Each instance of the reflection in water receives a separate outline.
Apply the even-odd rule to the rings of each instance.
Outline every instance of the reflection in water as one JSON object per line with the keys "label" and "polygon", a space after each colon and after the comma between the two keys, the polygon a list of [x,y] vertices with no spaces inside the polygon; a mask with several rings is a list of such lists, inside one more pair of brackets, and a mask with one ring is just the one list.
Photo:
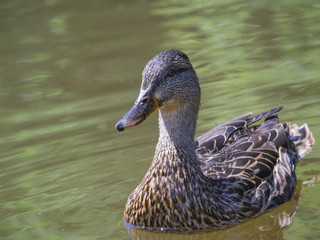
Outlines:
{"label": "reflection in water", "polygon": [[290,201],[282,205],[278,208],[261,216],[252,219],[234,227],[223,230],[217,230],[209,232],[193,233],[174,233],[176,234],[168,233],[159,233],[150,231],[142,230],[135,228],[128,229],[129,234],[133,240],[145,240],[149,239],[156,240],[168,240],[172,239],[177,240],[194,240],[199,239],[203,240],[210,239],[222,240],[229,239],[245,240],[252,239],[272,239],[274,240],[283,239],[283,230],[291,224],[293,216],[295,215],[298,203],[298,194],[296,194]]}

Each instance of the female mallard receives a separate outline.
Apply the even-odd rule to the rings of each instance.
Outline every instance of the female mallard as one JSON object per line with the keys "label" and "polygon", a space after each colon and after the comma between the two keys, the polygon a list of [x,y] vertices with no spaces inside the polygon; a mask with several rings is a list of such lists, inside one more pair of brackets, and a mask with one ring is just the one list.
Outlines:
{"label": "female mallard", "polygon": [[[298,161],[310,151],[314,143],[314,139],[306,124],[300,126],[280,123],[276,114],[282,107],[275,108],[250,118],[251,113],[244,114],[213,129],[194,140],[196,123],[200,102],[200,89],[197,76],[185,53],[172,49],[160,53],[148,62],[143,72],[143,80],[139,95],[132,109],[116,124],[116,128],[120,131],[139,124],[158,108],[159,110],[159,138],[153,161],[141,183],[131,194],[128,199],[124,213],[124,220],[128,226],[146,229],[161,229],[165,230],[196,229],[211,227],[222,227],[230,225],[250,217],[258,215],[287,201],[293,196],[296,184],[295,167]],[[262,118],[267,119],[259,126],[250,126]]]}

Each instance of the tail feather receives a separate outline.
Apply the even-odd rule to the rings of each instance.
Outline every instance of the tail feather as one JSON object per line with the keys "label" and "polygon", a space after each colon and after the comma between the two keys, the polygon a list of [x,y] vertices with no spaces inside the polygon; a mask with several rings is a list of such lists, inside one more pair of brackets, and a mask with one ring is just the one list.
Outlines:
{"label": "tail feather", "polygon": [[302,158],[309,153],[312,149],[315,142],[315,140],[313,136],[311,131],[310,131],[308,126],[306,123],[300,126],[293,124],[292,125],[287,123],[288,124],[285,124],[286,129],[289,134],[298,154],[300,159]]}

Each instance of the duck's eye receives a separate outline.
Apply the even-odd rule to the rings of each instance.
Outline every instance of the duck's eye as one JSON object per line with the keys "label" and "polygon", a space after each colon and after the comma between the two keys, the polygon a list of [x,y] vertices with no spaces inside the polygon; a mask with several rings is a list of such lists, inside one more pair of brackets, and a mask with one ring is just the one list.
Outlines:
{"label": "duck's eye", "polygon": [[167,76],[169,77],[173,77],[176,73],[176,71],[174,69],[170,68],[169,70],[168,68]]}

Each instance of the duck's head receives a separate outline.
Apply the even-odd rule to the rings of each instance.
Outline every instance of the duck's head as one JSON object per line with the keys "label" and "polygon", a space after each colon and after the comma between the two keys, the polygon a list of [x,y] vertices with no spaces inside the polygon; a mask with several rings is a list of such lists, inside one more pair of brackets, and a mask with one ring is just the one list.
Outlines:
{"label": "duck's head", "polygon": [[187,106],[194,108],[194,111],[197,111],[200,103],[200,89],[197,76],[186,54],[178,50],[173,49],[169,49],[161,52],[149,61],[145,67],[142,76],[142,83],[139,95],[130,111],[116,124],[116,128],[120,131],[122,131],[126,128],[136,126],[142,122],[157,109],[161,108],[161,111],[176,111]]}

